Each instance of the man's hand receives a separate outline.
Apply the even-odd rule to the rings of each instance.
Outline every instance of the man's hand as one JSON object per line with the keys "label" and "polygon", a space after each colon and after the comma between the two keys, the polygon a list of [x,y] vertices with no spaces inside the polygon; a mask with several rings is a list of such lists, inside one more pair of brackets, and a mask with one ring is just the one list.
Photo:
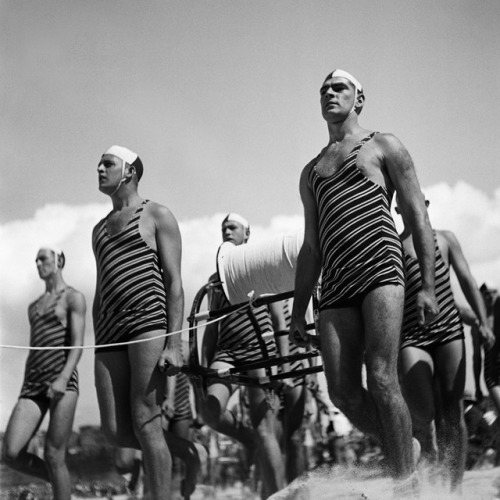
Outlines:
{"label": "man's hand", "polygon": [[59,377],[50,384],[47,390],[47,397],[56,401],[60,399],[64,396],[67,386],[67,380],[61,377]]}
{"label": "man's hand", "polygon": [[487,325],[483,324],[479,324],[478,327],[479,332],[481,337],[481,340],[483,344],[486,349],[491,349],[495,343],[496,339],[491,328]]}
{"label": "man's hand", "polygon": [[309,345],[309,336],[306,331],[306,324],[305,319],[295,320],[292,318],[290,325],[289,332],[289,341],[292,343],[301,347],[305,347]]}
{"label": "man's hand", "polygon": [[166,419],[170,421],[174,416],[175,414],[175,402],[171,402],[169,398],[165,398],[162,403],[161,408],[162,413]]}
{"label": "man's hand", "polygon": [[417,295],[416,301],[418,321],[419,325],[422,326],[432,320],[437,316],[439,312],[439,308],[435,294],[424,290],[420,290]]}
{"label": "man's hand", "polygon": [[168,376],[176,375],[180,370],[184,363],[180,349],[170,347],[166,347],[162,353],[159,359],[158,364],[158,368]]}

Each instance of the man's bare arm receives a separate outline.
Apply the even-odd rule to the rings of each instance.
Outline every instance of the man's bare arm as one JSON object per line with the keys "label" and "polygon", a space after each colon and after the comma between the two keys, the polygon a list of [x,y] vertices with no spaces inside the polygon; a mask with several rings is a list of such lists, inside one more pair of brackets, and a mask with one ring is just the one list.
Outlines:
{"label": "man's bare arm", "polygon": [[[156,203],[152,208],[156,231],[156,243],[163,273],[163,278],[167,299],[167,332],[173,332],[181,330],[182,326],[184,309],[184,296],[181,275],[182,240],[177,222],[170,210]],[[166,348],[159,361],[159,368],[164,369],[166,361],[173,370],[169,370],[167,374],[175,374],[183,364],[181,352],[181,333],[167,336]]]}
{"label": "man's bare arm", "polygon": [[[67,304],[69,321],[70,339],[69,346],[82,346],[84,339],[85,323],[86,305],[84,295],[75,290],[70,290],[67,295]],[[82,349],[70,349],[68,353],[63,369],[55,381],[51,385],[49,389],[49,397],[60,397],[64,395],[69,380],[81,357],[82,353]]]}
{"label": "man's bare arm", "polygon": [[435,250],[432,229],[428,216],[424,197],[415,170],[413,162],[407,150],[397,138],[391,134],[377,134],[375,138],[383,154],[383,160],[389,176],[395,188],[398,198],[398,206],[409,225],[413,236],[413,241],[419,264],[422,281],[422,287],[417,298],[417,306],[419,313],[419,321],[421,325],[435,316],[439,310],[435,295]]}
{"label": "man's bare arm", "polygon": [[486,347],[490,347],[494,344],[495,340],[493,333],[488,324],[486,308],[477,284],[471,272],[460,245],[454,233],[450,231],[439,231],[438,234],[439,239],[444,239],[448,252],[449,262],[455,273],[461,288],[469,304],[472,308],[476,316],[479,321],[479,325],[476,325],[481,335],[482,340]]}
{"label": "man's bare arm", "polygon": [[[312,192],[308,183],[308,176],[313,164],[308,164],[304,169],[301,175],[300,184],[300,193],[304,209],[304,217],[305,223],[304,236],[304,240],[297,259],[297,266],[295,278],[295,287],[293,308],[290,329],[290,340],[295,343],[306,344],[305,319],[305,315],[314,287],[318,280],[321,270],[321,253],[319,244],[318,227],[318,219],[316,203]],[[296,331],[300,336],[295,335]]]}

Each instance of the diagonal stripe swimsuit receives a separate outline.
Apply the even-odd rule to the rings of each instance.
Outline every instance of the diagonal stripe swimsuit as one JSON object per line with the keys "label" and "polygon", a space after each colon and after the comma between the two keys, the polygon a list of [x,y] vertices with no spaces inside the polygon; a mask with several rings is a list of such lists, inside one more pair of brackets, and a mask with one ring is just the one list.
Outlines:
{"label": "diagonal stripe swimsuit", "polygon": [[360,306],[367,293],[378,287],[391,284],[404,286],[404,278],[402,248],[390,210],[393,192],[367,178],[356,165],[357,156],[362,146],[374,137],[375,131],[358,143],[344,161],[339,170],[327,177],[321,177],[316,170],[316,159],[309,173],[309,183],[315,198],[319,217],[318,223],[320,246],[323,258],[320,311],[324,309]]}
{"label": "diagonal stripe swimsuit", "polygon": [[[151,248],[143,239],[139,230],[139,221],[144,208],[149,200],[144,200],[125,227],[120,233],[110,236],[107,231],[106,217],[96,225],[95,240],[95,253],[100,275],[100,295],[99,314],[95,327],[96,345],[101,346],[108,344],[128,341],[145,332],[167,329],[166,296],[158,253]],[[127,346],[116,346],[108,349],[116,350],[125,349]],[[104,348],[96,348],[97,352]]]}
{"label": "diagonal stripe swimsuit", "polygon": [[[50,384],[57,379],[64,367],[69,353],[69,350],[44,350],[40,351],[30,351],[26,363],[24,380],[20,396],[22,398],[43,399],[47,398],[47,390]],[[66,346],[70,345],[70,327],[62,324],[55,312],[56,307],[60,299],[67,290],[66,287],[56,295],[55,300],[51,307],[43,313],[37,312],[37,300],[28,307],[28,315],[31,329],[30,340],[30,345],[34,347],[47,347]],[[73,391],[78,393],[78,373],[75,368],[67,384],[67,391]]]}
{"label": "diagonal stripe swimsuit", "polygon": [[402,343],[401,348],[408,347],[429,348],[458,339],[464,339],[463,324],[456,306],[451,288],[449,269],[442,257],[437,241],[436,235],[434,232],[435,250],[435,290],[439,308],[439,314],[431,321],[423,326],[418,324],[418,314],[416,302],[417,295],[421,287],[421,280],[420,267],[417,259],[405,252],[406,276],[405,305],[402,332]]}

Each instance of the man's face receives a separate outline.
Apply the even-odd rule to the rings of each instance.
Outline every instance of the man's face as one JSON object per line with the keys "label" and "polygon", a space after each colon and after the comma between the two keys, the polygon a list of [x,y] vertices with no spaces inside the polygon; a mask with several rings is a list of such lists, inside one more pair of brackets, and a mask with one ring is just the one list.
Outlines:
{"label": "man's face", "polygon": [[97,167],[99,190],[104,193],[113,192],[120,181],[122,177],[122,169],[123,161],[113,155],[103,155]]}
{"label": "man's face", "polygon": [[343,77],[335,76],[326,80],[320,89],[320,101],[323,118],[327,121],[336,121],[339,119],[344,119],[351,111],[356,98],[356,91],[354,86],[350,81]]}
{"label": "man's face", "polygon": [[247,242],[249,234],[247,229],[245,229],[243,225],[237,222],[229,220],[222,223],[222,238],[224,242],[231,242],[236,245],[240,245]]}
{"label": "man's face", "polygon": [[482,289],[481,292],[487,311],[488,315],[490,315],[493,309],[493,305],[498,294],[497,290],[491,289]]}
{"label": "man's face", "polygon": [[56,269],[56,263],[55,259],[57,258],[54,253],[54,252],[48,249],[40,249],[35,260],[40,279],[47,279],[53,274]]}

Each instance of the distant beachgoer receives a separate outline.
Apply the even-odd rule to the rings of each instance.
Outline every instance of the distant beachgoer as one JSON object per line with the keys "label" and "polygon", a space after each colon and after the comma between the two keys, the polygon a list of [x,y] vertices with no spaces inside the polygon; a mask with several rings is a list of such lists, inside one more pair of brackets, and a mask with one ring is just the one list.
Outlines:
{"label": "distant beachgoer", "polygon": [[500,297],[497,290],[488,288],[484,283],[480,289],[487,309],[488,315],[495,337],[495,343],[491,346],[485,348],[485,364],[484,373],[486,385],[497,412],[496,425],[497,430],[495,442],[496,450],[495,465],[500,467]]}
{"label": "distant beachgoer", "polygon": [[479,322],[473,310],[461,303],[457,303],[457,308],[464,325],[469,326],[470,328],[472,353],[473,376],[475,388],[475,400],[480,403],[484,397],[481,385],[483,368],[483,344],[479,327]]}
{"label": "distant beachgoer", "polygon": [[[257,443],[257,457],[260,461],[263,478],[262,499],[284,487],[284,466],[278,441],[275,430],[277,403],[275,394],[271,390],[253,386],[248,387],[249,409],[253,428],[242,425],[227,408],[228,400],[236,388],[233,384],[217,379],[208,379],[207,397],[199,405],[199,411],[204,422],[215,430],[239,441],[249,450],[253,449]],[[236,312],[216,323],[212,323],[207,326],[203,337],[202,364],[214,369],[230,368],[242,363],[262,360],[263,355],[253,323],[255,319],[262,332],[272,331],[271,317],[267,306],[260,306],[248,311]],[[250,235],[249,223],[239,214],[229,213],[222,222],[222,238],[224,242],[231,242],[235,245],[246,244]],[[209,279],[214,285],[209,291],[209,310],[217,310],[229,305],[220,285],[217,273]],[[275,355],[276,349],[274,338],[266,339],[266,347],[270,356]],[[244,374],[255,377],[263,376],[266,372],[263,368],[251,370]],[[248,314],[254,314],[253,319]]]}
{"label": "distant beachgoer", "polygon": [[[165,376],[177,375],[183,363],[180,347],[180,330],[182,326],[184,300],[181,276],[181,237],[177,221],[169,209],[139,196],[138,185],[143,173],[143,164],[137,154],[122,146],[112,146],[102,156],[97,167],[99,190],[111,198],[113,210],[94,227],[92,241],[97,267],[96,291],[93,306],[93,317],[97,348],[95,352],[95,380],[102,425],[105,435],[115,446],[141,449],[144,461],[146,487],[153,500],[171,499],[171,449],[176,443],[166,441],[162,427],[161,408],[165,385]],[[138,339],[145,342],[124,344]]]}
{"label": "distant beachgoer", "polygon": [[[304,451],[302,425],[304,419],[307,391],[306,380],[311,380],[313,376],[302,376],[296,377],[292,376],[282,380],[283,384],[279,393],[282,406],[280,413],[283,426],[283,433],[281,441],[284,452],[286,477],[287,481],[291,482],[306,471],[306,459]],[[288,336],[283,334],[288,333],[290,318],[290,307],[289,300],[278,302],[269,303],[270,312],[276,339],[278,353],[281,357],[305,352],[304,348],[290,343]],[[292,374],[296,371],[307,367],[306,362],[301,360],[290,363],[286,362],[279,366],[282,373]]]}
{"label": "distant beachgoer", "polygon": [[[404,229],[400,236],[405,254],[406,288],[405,306],[402,332],[401,355],[402,385],[412,418],[414,436],[421,442],[422,456],[432,464],[439,464],[441,475],[448,477],[452,491],[460,491],[465,467],[467,444],[467,435],[464,417],[463,399],[466,368],[463,324],[454,300],[450,282],[450,267],[454,270],[465,296],[480,322],[480,331],[484,344],[491,345],[494,336],[487,324],[487,315],[478,287],[471,273],[456,236],[450,231],[435,230],[435,280],[439,314],[431,321],[422,326],[419,322],[417,299],[418,291],[421,287],[421,277],[412,232],[406,216],[402,214]],[[439,401],[439,418],[436,422],[434,401]],[[435,438],[434,425],[437,429],[437,443]],[[437,398],[434,384],[438,384]]]}
{"label": "distant beachgoer", "polygon": [[[397,376],[397,364],[404,299],[404,274],[401,244],[389,209],[395,191],[400,195],[401,207],[411,225],[416,240],[423,281],[422,287],[419,291],[419,318],[422,323],[438,313],[434,290],[434,249],[431,227],[411,157],[399,140],[393,134],[372,132],[361,127],[357,120],[365,101],[363,88],[357,79],[345,71],[337,69],[328,75],[320,89],[321,110],[329,131],[328,145],[301,171],[300,192],[304,208],[305,226],[304,241],[297,260],[294,303],[290,331],[291,340],[303,345],[308,343],[304,317],[313,290],[322,272],[322,282],[318,324],[324,368],[331,400],[358,429],[381,439],[394,481],[395,495],[418,490],[418,476],[416,472],[409,411],[402,395]],[[363,387],[361,371],[366,361],[367,390]]]}
{"label": "distant beachgoer", "polygon": [[[52,483],[54,500],[69,500],[71,496],[71,483],[66,461],[68,442],[71,433],[79,391],[77,366],[83,350],[77,349],[31,350],[27,359],[23,384],[20,396],[11,416],[3,440],[2,459],[9,467]],[[65,257],[62,251],[51,246],[44,246],[37,252],[36,263],[39,276],[45,283],[45,293],[28,306],[28,314],[31,330],[30,347],[52,347],[83,346],[86,306],[84,295],[64,282],[62,273],[65,263]],[[43,459],[27,451],[30,441],[36,433],[48,411],[49,423],[47,431]]]}

